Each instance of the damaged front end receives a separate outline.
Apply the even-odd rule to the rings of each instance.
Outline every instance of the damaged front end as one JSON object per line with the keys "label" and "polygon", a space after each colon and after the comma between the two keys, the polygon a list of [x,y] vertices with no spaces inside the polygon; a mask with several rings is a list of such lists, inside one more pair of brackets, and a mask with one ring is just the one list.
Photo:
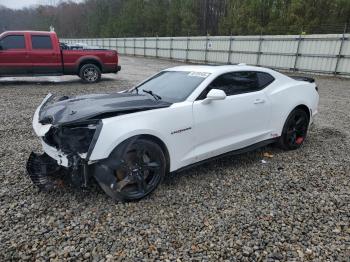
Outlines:
{"label": "damaged front end", "polygon": [[102,121],[85,121],[80,123],[65,125],[52,126],[41,139],[45,154],[39,154],[32,152],[27,163],[27,171],[32,181],[40,190],[48,190],[53,189],[67,182],[77,187],[86,188],[89,180],[88,167],[88,159],[92,151],[98,137],[102,125]]}
{"label": "damaged front end", "polygon": [[[33,128],[36,134],[40,139],[44,154],[31,153],[27,163],[27,173],[35,185],[41,190],[49,190],[57,188],[66,183],[82,188],[86,188],[93,177],[106,193],[114,198],[124,199],[118,190],[114,190],[116,172],[111,171],[111,167],[124,165],[120,159],[125,147],[118,145],[117,154],[110,153],[111,159],[103,159],[97,158],[92,155],[98,141],[111,141],[116,138],[106,137],[101,138],[104,119],[132,113],[159,108],[170,107],[170,103],[156,100],[142,95],[127,93],[118,93],[114,94],[100,94],[71,97],[63,97],[56,99],[50,94],[45,98],[34,114],[33,123]],[[128,170],[128,174],[135,171],[134,167]],[[120,171],[118,175],[122,180]]]}
{"label": "damaged front end", "polygon": [[[68,123],[56,123],[54,115],[47,116],[45,110],[48,105],[53,102],[53,97],[50,93],[38,108],[35,113],[33,120],[33,127],[35,132],[40,138],[44,152],[43,154],[32,152],[30,155],[26,166],[27,172],[34,185],[35,185],[41,190],[46,191],[54,189],[68,183],[75,186],[83,188],[87,187],[90,175],[88,171],[89,157],[95,145],[102,127],[102,121],[93,119],[87,120],[79,120]],[[69,98],[66,97],[58,99],[59,102]]]}

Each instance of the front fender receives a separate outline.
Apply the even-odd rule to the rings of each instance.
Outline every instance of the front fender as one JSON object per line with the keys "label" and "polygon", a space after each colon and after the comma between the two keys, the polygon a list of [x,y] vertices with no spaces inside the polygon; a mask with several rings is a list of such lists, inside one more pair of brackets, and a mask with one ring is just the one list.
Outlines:
{"label": "front fender", "polygon": [[109,157],[109,156],[116,147],[126,140],[130,138],[142,135],[150,135],[156,137],[162,141],[168,149],[170,157],[171,159],[172,153],[166,139],[161,133],[154,130],[148,129],[135,129],[130,132],[130,126],[123,124],[124,128],[122,127],[118,128],[113,122],[108,121],[106,118],[103,122],[103,126],[94,148],[90,156],[89,161],[95,161],[105,159]]}
{"label": "front fender", "polygon": [[[95,146],[91,153],[89,160],[96,161],[108,158],[112,151],[120,144],[124,141],[132,137],[142,135],[147,135],[152,136],[162,141],[168,152],[170,160],[170,172],[186,164],[191,161],[190,157],[194,145],[192,110],[192,102],[179,104],[168,108],[163,108],[121,115],[115,117],[107,118],[102,120],[102,128],[100,134],[97,139]],[[187,132],[176,133],[177,130],[187,130]]]}

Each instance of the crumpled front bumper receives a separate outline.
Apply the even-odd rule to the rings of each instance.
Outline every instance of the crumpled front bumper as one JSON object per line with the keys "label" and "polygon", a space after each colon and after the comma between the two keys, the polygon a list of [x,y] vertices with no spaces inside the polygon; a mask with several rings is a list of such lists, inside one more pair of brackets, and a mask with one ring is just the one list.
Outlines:
{"label": "crumpled front bumper", "polygon": [[58,188],[64,184],[68,184],[72,185],[76,187],[86,188],[89,180],[89,175],[87,165],[87,163],[82,160],[78,158],[73,159],[73,164],[68,168],[57,164],[56,160],[52,158],[46,153],[40,154],[32,152],[29,157],[26,167],[28,176],[29,176],[35,186],[36,185],[41,191],[46,191]]}
{"label": "crumpled front bumper", "polygon": [[51,158],[46,154],[39,154],[32,152],[29,157],[26,167],[27,173],[32,181],[34,185],[36,185],[40,190],[47,191],[56,188],[59,183],[58,176],[56,175],[60,169],[55,160]]}

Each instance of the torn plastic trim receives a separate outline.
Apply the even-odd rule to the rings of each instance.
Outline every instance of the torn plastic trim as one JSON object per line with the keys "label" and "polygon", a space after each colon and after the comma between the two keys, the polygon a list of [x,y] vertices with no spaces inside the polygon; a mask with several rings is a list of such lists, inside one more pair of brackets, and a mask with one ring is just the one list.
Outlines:
{"label": "torn plastic trim", "polygon": [[27,173],[30,178],[35,186],[37,186],[40,190],[44,191],[48,191],[56,188],[56,183],[54,178],[56,173],[60,170],[60,166],[50,156],[46,154],[39,154],[32,152],[29,157],[26,166]]}
{"label": "torn plastic trim", "polygon": [[69,157],[69,167],[64,167],[57,164],[56,161],[47,154],[46,153],[40,154],[32,152],[29,157],[26,167],[27,173],[35,186],[37,186],[40,190],[44,191],[48,191],[56,189],[64,184],[70,184],[75,187],[86,188],[88,185],[90,175],[89,170],[87,166],[87,162],[76,155]]}
{"label": "torn plastic trim", "polygon": [[68,155],[65,154],[61,151],[47,144],[41,139],[41,142],[43,150],[46,154],[56,161],[58,165],[66,167],[69,167],[69,162]]}
{"label": "torn plastic trim", "polygon": [[88,162],[94,149],[101,132],[103,125],[103,121],[101,120],[100,119],[96,127],[96,128],[92,141],[91,140],[90,145],[86,155],[86,159]]}

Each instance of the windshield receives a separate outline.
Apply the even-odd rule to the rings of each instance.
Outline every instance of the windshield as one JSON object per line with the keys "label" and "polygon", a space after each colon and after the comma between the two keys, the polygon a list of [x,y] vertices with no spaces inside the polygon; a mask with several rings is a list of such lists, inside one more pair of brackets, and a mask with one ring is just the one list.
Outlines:
{"label": "windshield", "polygon": [[159,99],[169,102],[175,103],[184,101],[203,81],[207,76],[208,78],[209,73],[194,72],[172,71],[163,71],[158,74],[147,81],[136,87],[139,94],[154,95],[159,97]]}

